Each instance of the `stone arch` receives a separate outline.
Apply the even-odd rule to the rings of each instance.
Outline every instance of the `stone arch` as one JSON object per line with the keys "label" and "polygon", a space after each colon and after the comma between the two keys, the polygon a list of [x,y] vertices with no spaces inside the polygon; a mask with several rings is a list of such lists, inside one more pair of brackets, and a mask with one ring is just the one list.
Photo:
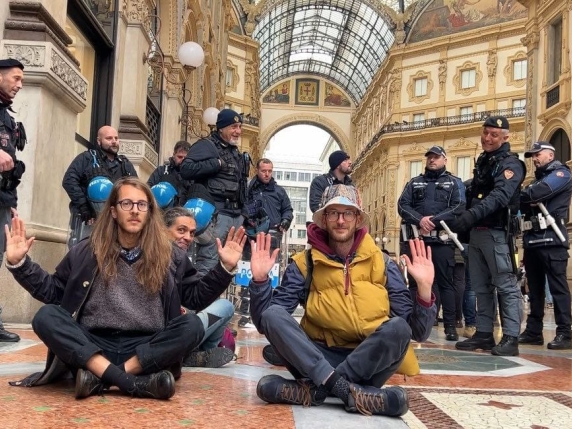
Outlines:
{"label": "stone arch", "polygon": [[323,115],[310,113],[296,113],[281,118],[266,127],[260,136],[260,153],[263,154],[269,142],[271,137],[281,130],[289,126],[303,124],[316,126],[330,133],[340,146],[342,150],[351,154],[353,147],[350,147],[350,139],[342,129],[334,122]]}
{"label": "stone arch", "polygon": [[540,134],[538,138],[539,141],[549,141],[551,136],[559,129],[563,129],[569,137],[572,135],[572,128],[570,124],[566,121],[560,118],[556,118],[551,120],[545,125]]}

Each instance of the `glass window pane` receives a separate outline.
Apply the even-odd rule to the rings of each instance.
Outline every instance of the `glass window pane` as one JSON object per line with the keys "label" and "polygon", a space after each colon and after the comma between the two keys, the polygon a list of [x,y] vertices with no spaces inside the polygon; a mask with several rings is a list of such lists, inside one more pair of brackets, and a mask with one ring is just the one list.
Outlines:
{"label": "glass window pane", "polygon": [[422,171],[423,166],[422,161],[411,161],[410,166],[410,178],[412,178],[420,175]]}

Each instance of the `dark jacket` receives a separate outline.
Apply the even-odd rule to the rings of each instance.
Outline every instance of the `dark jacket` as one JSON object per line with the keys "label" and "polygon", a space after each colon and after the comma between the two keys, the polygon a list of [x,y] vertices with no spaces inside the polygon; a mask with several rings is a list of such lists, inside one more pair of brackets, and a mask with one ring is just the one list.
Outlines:
{"label": "dark jacket", "polygon": [[353,185],[352,181],[350,176],[346,175],[344,178],[343,182],[338,180],[331,170],[329,172],[319,176],[315,177],[311,183],[310,187],[309,196],[309,205],[312,212],[313,213],[319,209],[322,195],[326,188],[335,184]]}
{"label": "dark jacket", "polygon": [[420,220],[425,216],[432,216],[431,220],[435,225],[435,229],[438,231],[443,229],[439,221],[449,222],[452,220],[465,209],[465,189],[461,179],[444,170],[437,172],[429,171],[410,180],[398,201],[398,213],[402,218],[404,223],[419,226]]}
{"label": "dark jacket", "polygon": [[510,208],[512,214],[516,215],[519,208],[520,189],[526,173],[526,167],[516,154],[510,152],[510,143],[504,143],[498,150],[489,153],[483,152],[479,157],[475,165],[474,175],[467,198],[467,209],[474,217],[476,226],[500,228],[507,227],[507,208]]}
{"label": "dark jacket", "polygon": [[[436,308],[433,294],[431,303],[422,303],[418,298],[413,300],[409,290],[406,286],[401,273],[394,262],[390,261],[387,266],[387,278],[385,286],[389,297],[390,307],[390,317],[401,317],[408,322],[412,330],[412,339],[421,342],[426,340],[430,334],[436,314]],[[273,304],[284,307],[291,315],[299,304],[303,303],[305,288],[305,279],[294,261],[287,268],[278,287],[272,292],[269,280],[263,283],[250,282],[249,289],[252,321],[259,330],[262,313]],[[330,259],[344,264],[343,260],[332,252],[327,244],[327,233],[312,223],[308,229],[309,244],[316,248]],[[363,239],[364,232],[359,240]],[[346,263],[351,264],[351,259]],[[339,317],[345,317],[341,313]],[[357,231],[356,236],[361,232]],[[351,255],[355,256],[356,252]]]}
{"label": "dark jacket", "polygon": [[191,184],[190,182],[182,178],[180,172],[181,170],[180,166],[175,165],[173,158],[170,158],[168,163],[155,169],[146,183],[151,187],[161,182],[169,182],[177,191],[177,197],[175,202],[175,206],[180,206],[184,205],[189,197],[189,192]]}
{"label": "dark jacket", "polygon": [[568,234],[566,226],[569,215],[569,209],[572,192],[572,182],[570,169],[557,160],[555,160],[535,170],[535,180],[522,190],[520,195],[521,213],[525,216],[525,220],[530,220],[531,216],[538,216],[541,212],[538,207],[532,205],[540,202],[544,204],[549,214],[554,217],[560,230],[566,239],[563,243],[549,225],[546,229],[541,229],[537,231],[533,229],[524,232],[523,241],[525,248],[538,247],[569,247]]}
{"label": "dark jacket", "polygon": [[273,177],[268,184],[262,183],[256,175],[248,186],[247,197],[247,202],[260,201],[265,211],[269,218],[271,227],[278,225],[284,220],[290,225],[293,218],[293,211],[290,200],[284,188],[277,184]]}
{"label": "dark jacket", "polygon": [[[0,149],[11,155],[16,163],[16,150],[15,141],[17,137],[17,125],[15,121],[9,113],[10,105],[0,102]],[[0,207],[5,208],[10,207],[17,208],[17,193],[16,189],[9,190],[0,188]],[[4,172],[4,174],[9,172]]]}
{"label": "dark jacket", "polygon": [[[91,179],[100,175],[109,178],[112,183],[125,176],[138,177],[135,169],[132,163],[123,155],[118,155],[114,161],[109,161],[108,156],[103,156],[100,150],[88,150],[77,155],[68,168],[63,178],[62,185],[70,199],[70,210],[77,210],[80,206],[88,204],[87,187]],[[99,167],[94,167],[94,157],[93,153],[95,153]]]}
{"label": "dark jacket", "polygon": [[246,199],[247,170],[249,167],[245,163],[243,155],[236,146],[229,144],[222,140],[217,132],[213,132],[209,137],[201,139],[192,145],[181,166],[181,175],[183,179],[193,181],[206,187],[219,212],[231,216],[239,216]]}
{"label": "dark jacket", "polygon": [[[58,265],[54,274],[49,274],[27,256],[23,266],[10,270],[17,282],[29,292],[31,296],[43,303],[59,305],[77,319],[87,299],[97,273],[97,263],[90,245],[90,239],[85,239],[72,248]],[[160,294],[166,323],[181,314],[181,305],[193,310],[200,311],[215,301],[228,286],[232,276],[219,264],[202,278],[197,277],[197,271],[184,252],[173,245],[172,265]],[[29,386],[45,384],[55,381],[67,370],[49,350],[45,372],[33,374],[23,381],[22,385]]]}

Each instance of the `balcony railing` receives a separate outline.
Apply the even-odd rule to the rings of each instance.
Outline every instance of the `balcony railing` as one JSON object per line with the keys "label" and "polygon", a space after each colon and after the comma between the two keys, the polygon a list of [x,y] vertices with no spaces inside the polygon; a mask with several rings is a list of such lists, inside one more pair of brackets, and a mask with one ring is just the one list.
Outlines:
{"label": "balcony railing", "polygon": [[546,107],[547,109],[559,103],[560,99],[560,85],[557,85],[557,86],[549,90],[546,94]]}
{"label": "balcony railing", "polygon": [[358,166],[365,156],[375,145],[379,140],[382,135],[389,133],[404,132],[413,131],[437,127],[452,126],[480,122],[484,122],[489,116],[503,116],[507,118],[521,117],[525,116],[526,111],[523,106],[518,108],[504,109],[493,111],[487,111],[461,115],[435,118],[418,121],[406,122],[408,121],[397,122],[383,126],[372,138],[356,159],[355,166]]}

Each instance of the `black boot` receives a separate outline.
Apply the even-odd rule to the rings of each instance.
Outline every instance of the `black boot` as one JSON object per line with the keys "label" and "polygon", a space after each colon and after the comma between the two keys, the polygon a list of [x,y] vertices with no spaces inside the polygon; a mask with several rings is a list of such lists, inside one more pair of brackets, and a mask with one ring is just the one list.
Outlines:
{"label": "black boot", "polygon": [[397,386],[378,388],[371,386],[363,386],[355,384],[350,384],[350,394],[348,398],[348,402],[345,406],[346,411],[351,412],[358,412],[365,415],[382,415],[394,417],[399,417],[406,413],[409,409],[408,396],[406,390],[401,387]]}
{"label": "black boot", "polygon": [[171,398],[175,392],[175,381],[173,376],[168,370],[164,370],[150,375],[136,377],[135,386],[134,390],[129,392],[134,396],[139,398],[166,399]]}
{"label": "black boot", "polygon": [[534,334],[526,330],[524,332],[519,335],[518,340],[519,344],[540,345],[544,345],[544,341],[543,336],[542,334]]}
{"label": "black boot", "polygon": [[78,369],[76,374],[75,393],[75,398],[80,399],[88,397],[94,395],[99,395],[103,393],[104,389],[104,385],[102,381],[96,376],[88,370]]}
{"label": "black boot", "polygon": [[272,365],[279,366],[285,366],[285,363],[282,358],[278,355],[276,353],[273,346],[272,345],[268,345],[263,348],[262,356],[263,355],[264,360]]}
{"label": "black boot", "polygon": [[466,351],[474,351],[478,349],[487,351],[492,349],[495,345],[494,337],[492,333],[486,333],[477,331],[472,337],[466,340],[457,342],[455,346],[456,349]]}
{"label": "black boot", "polygon": [[558,334],[554,339],[554,340],[548,343],[547,347],[548,349],[559,350],[565,350],[572,349],[572,342],[570,336],[566,337],[566,336],[562,334]]}
{"label": "black boot", "polygon": [[491,354],[499,356],[519,356],[518,342],[519,344],[518,337],[514,336],[504,335],[498,345],[492,348]]}
{"label": "black boot", "polygon": [[20,337],[16,334],[5,330],[4,328],[0,328],[0,342],[18,342],[20,341]]}
{"label": "black boot", "polygon": [[446,325],[445,328],[446,340],[449,341],[458,341],[459,336],[458,335],[455,325]]}

